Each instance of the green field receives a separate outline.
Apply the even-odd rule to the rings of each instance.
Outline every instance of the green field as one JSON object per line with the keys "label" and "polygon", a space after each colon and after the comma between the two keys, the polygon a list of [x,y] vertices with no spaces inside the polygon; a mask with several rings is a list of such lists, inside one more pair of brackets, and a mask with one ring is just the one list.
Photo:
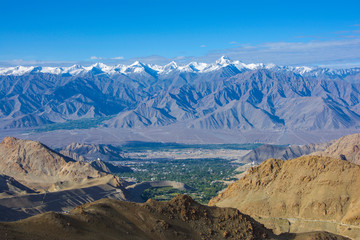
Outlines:
{"label": "green field", "polygon": [[212,149],[216,150],[217,149],[240,150],[252,150],[259,147],[263,145],[262,143],[256,143],[234,144],[191,144],[171,143],[151,142],[131,141],[124,144],[120,146],[123,151],[145,151],[150,150],[155,151],[159,150],[164,151],[168,150],[191,149]]}
{"label": "green field", "polygon": [[86,129],[93,128],[97,127],[101,125],[103,121],[110,119],[113,116],[104,116],[106,117],[87,118],[76,120],[69,120],[65,122],[61,123],[57,123],[47,124],[38,128],[37,128],[33,131],[37,132],[46,132],[58,130],[63,130],[82,129]]}
{"label": "green field", "polygon": [[160,160],[142,161],[134,162],[132,166],[131,166],[135,171],[131,173],[123,173],[118,176],[136,178],[137,181],[153,181],[168,180],[182,182],[195,189],[193,190],[181,191],[170,188],[153,188],[149,189],[143,193],[144,200],[151,198],[163,200],[168,200],[178,193],[186,193],[190,195],[198,201],[205,204],[213,197],[217,195],[219,191],[223,190],[227,186],[220,180],[229,180],[234,173],[234,170],[240,165],[233,165],[230,161],[222,159],[183,159],[179,160]]}

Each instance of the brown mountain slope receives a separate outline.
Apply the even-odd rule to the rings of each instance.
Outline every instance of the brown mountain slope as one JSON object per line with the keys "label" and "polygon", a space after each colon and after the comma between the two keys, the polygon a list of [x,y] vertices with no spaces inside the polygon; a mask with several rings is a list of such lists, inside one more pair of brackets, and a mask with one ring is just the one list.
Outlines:
{"label": "brown mountain slope", "polygon": [[342,137],[336,141],[328,147],[325,150],[312,153],[311,155],[316,155],[336,158],[339,159],[346,160],[355,164],[360,165],[360,134],[351,134],[353,135],[349,135]]}
{"label": "brown mountain slope", "polygon": [[94,166],[90,163],[78,162],[64,156],[48,148],[41,143],[28,140],[21,140],[10,137],[6,137],[0,144],[0,221],[12,221],[22,219],[26,217],[49,211],[67,211],[78,205],[108,197],[111,198],[125,200],[128,196],[125,188],[126,182],[115,176],[101,171],[101,166]]}
{"label": "brown mountain slope", "polygon": [[14,195],[21,195],[26,194],[33,193],[35,192],[31,189],[30,189],[17,181],[13,178],[5,175],[1,175],[0,173],[0,198],[13,196]]}
{"label": "brown mountain slope", "polygon": [[158,202],[151,200],[143,204],[104,199],[77,207],[68,214],[63,214],[50,212],[13,223],[0,223],[0,236],[6,236],[6,239],[40,239],[44,240],[51,239],[135,239],[154,239],[158,240],[167,239],[179,240],[188,239],[260,239],[306,239],[341,240],[346,238],[323,232],[298,235],[291,234],[276,236],[269,230],[249,217],[232,208],[220,208],[203,206],[197,203],[189,197],[184,195],[180,195],[168,202]]}
{"label": "brown mountain slope", "polygon": [[[234,207],[251,216],[262,218],[261,222],[266,223],[270,217],[274,223],[275,219],[282,220],[288,231],[297,231],[322,229],[351,236],[353,230],[360,234],[360,166],[341,160],[316,156],[307,156],[287,161],[270,159],[257,166],[250,169],[247,175],[228,187],[225,191],[210,201],[209,205],[214,205],[222,207]],[[281,230],[285,230],[283,225]]]}
{"label": "brown mountain slope", "polygon": [[67,156],[73,156],[71,157],[77,160],[88,161],[90,161],[95,160],[99,158],[104,161],[111,161],[122,160],[123,158],[121,151],[121,150],[115,147],[109,145],[95,144],[73,143],[69,145],[68,145],[62,149],[61,149],[60,153]]}
{"label": "brown mountain slope", "polygon": [[98,179],[106,176],[109,174],[96,170],[91,164],[83,162],[77,162],[70,158],[64,156],[50,149],[41,143],[29,140],[22,140],[11,137],[6,137],[0,144],[0,174],[4,174],[13,177],[18,181],[28,186],[38,190],[48,190],[52,191],[70,187],[76,185],[87,184],[89,179]]}

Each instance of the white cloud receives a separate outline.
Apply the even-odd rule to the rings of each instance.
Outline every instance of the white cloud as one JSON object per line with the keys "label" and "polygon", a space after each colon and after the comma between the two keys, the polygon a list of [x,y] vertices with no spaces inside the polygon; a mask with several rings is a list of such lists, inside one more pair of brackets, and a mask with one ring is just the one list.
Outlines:
{"label": "white cloud", "polygon": [[123,56],[120,56],[111,58],[113,60],[122,60],[125,58]]}
{"label": "white cloud", "polygon": [[13,59],[9,60],[0,60],[0,65],[1,67],[20,66],[68,66],[78,63],[75,61],[67,61],[39,60],[32,60],[16,59]]}
{"label": "white cloud", "polygon": [[165,57],[156,55],[126,59],[121,56],[110,58],[105,58],[94,56],[82,61],[53,61],[16,59],[10,60],[0,60],[0,66],[16,66],[20,65],[27,66],[68,66],[74,64],[90,65],[96,60],[100,60],[107,64],[117,64],[121,62],[124,64],[130,64],[137,60],[145,63],[156,64],[167,64],[173,60],[181,64],[186,64],[192,61],[199,61],[208,63],[213,62],[223,55],[229,56],[232,60],[239,60],[246,63],[274,63],[280,65],[334,65],[350,66],[356,64],[358,65],[360,61],[360,36],[356,35],[358,30],[353,30],[352,35],[347,35],[352,38],[343,38],[335,40],[320,40],[288,42],[270,42],[258,44],[242,44],[238,43],[227,49],[220,49],[211,51],[204,56],[187,56]]}
{"label": "white cloud", "polygon": [[201,48],[205,48],[207,46],[203,44],[204,45],[200,45]]}
{"label": "white cloud", "polygon": [[247,63],[261,62],[268,63],[274,63],[280,65],[313,65],[324,64],[347,63],[359,62],[360,58],[360,38],[356,38],[352,39],[345,39],[337,40],[319,41],[297,42],[271,42],[254,45],[243,45],[236,47],[223,50],[219,50],[213,51],[200,59],[211,63],[222,55],[226,55],[233,59],[237,59]]}
{"label": "white cloud", "polygon": [[235,41],[231,41],[231,42],[228,43],[230,44],[237,44],[239,43]]}
{"label": "white cloud", "polygon": [[173,59],[175,60],[182,60],[186,58],[185,56],[178,56]]}

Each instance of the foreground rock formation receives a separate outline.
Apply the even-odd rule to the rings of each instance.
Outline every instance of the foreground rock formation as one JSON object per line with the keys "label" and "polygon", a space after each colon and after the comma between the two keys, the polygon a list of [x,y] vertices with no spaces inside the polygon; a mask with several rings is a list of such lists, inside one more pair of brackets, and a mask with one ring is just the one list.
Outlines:
{"label": "foreground rock formation", "polygon": [[74,161],[73,159],[61,155],[42,144],[34,141],[17,139],[12,137],[6,137],[0,144],[0,173],[6,175],[13,177],[17,180],[37,190],[51,190],[51,188],[61,188],[61,185],[79,185],[84,183],[91,179],[106,177],[107,173],[99,171],[88,163]]}
{"label": "foreground rock formation", "polygon": [[80,204],[97,200],[106,197],[125,200],[126,198],[125,181],[115,176],[103,171],[101,167],[92,163],[78,162],[70,158],[64,156],[50,149],[41,143],[28,140],[22,140],[6,136],[0,144],[0,210],[1,208],[0,220],[6,221],[19,219],[48,211],[67,211]]}
{"label": "foreground rock formation", "polygon": [[360,236],[360,167],[347,161],[325,157],[313,156],[307,156],[285,161],[273,159],[269,159],[258,166],[251,168],[247,174],[229,187],[222,193],[210,201],[209,205],[214,205],[222,207],[234,207],[256,219],[279,232],[299,232],[313,230],[325,230],[355,238]]}
{"label": "foreground rock formation", "polygon": [[68,214],[63,214],[51,212],[43,214],[20,221],[11,223],[0,223],[0,236],[4,236],[8,239],[40,239],[44,240],[51,239],[135,239],[154,239],[158,240],[177,239],[250,239],[256,240],[269,239],[302,239],[345,240],[346,238],[325,232],[319,232],[300,234],[288,234],[277,236],[260,224],[249,217],[232,208],[225,208],[209,207],[198,204],[188,196],[180,195],[167,202],[159,202],[150,200],[143,204],[104,199],[77,207]]}

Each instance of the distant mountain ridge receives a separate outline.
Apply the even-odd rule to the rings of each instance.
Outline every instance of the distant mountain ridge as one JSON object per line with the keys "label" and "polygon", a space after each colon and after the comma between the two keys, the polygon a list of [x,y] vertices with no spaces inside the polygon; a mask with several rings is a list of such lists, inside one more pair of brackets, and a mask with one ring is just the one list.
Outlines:
{"label": "distant mountain ridge", "polygon": [[319,144],[298,145],[284,146],[279,146],[275,145],[265,144],[253,150],[247,154],[239,158],[236,162],[246,163],[250,163],[254,162],[254,163],[258,164],[270,158],[280,159],[283,160],[287,160],[310,154],[316,151],[321,151],[326,149],[332,143],[323,143]]}
{"label": "distant mountain ridge", "polygon": [[360,127],[360,68],[334,70],[326,68],[282,67],[271,64],[246,64],[223,57],[212,64],[194,62],[180,67],[174,62],[164,66],[160,66],[136,62],[128,66],[124,65],[110,66],[100,63],[85,68],[78,65],[66,68],[34,67],[17,67],[0,69],[0,128],[31,128],[52,123],[61,123],[71,120],[99,118],[100,125],[107,127],[122,128],[136,128],[175,125],[188,128],[211,129],[232,129],[247,130],[251,129],[268,130],[298,129],[303,130],[328,130]]}
{"label": "distant mountain ridge", "polygon": [[165,65],[147,64],[137,61],[129,65],[122,64],[112,65],[107,65],[100,62],[87,66],[83,66],[78,64],[68,67],[17,66],[15,67],[0,67],[0,75],[10,75],[19,76],[31,73],[39,73],[59,75],[73,75],[71,76],[89,74],[106,74],[111,75],[118,74],[122,74],[126,75],[134,73],[147,73],[154,76],[159,75],[168,74],[174,71],[188,72],[203,73],[216,71],[225,67],[230,67],[235,72],[241,72],[250,70],[267,69],[291,71],[303,75],[317,75],[321,74],[336,75],[348,75],[360,72],[360,68],[355,67],[347,69],[340,69],[321,67],[295,66],[279,66],[274,64],[254,63],[247,64],[238,60],[234,61],[225,56],[223,56],[214,63],[194,62],[187,63],[189,64],[179,65],[173,61]]}
{"label": "distant mountain ridge", "polygon": [[122,160],[123,158],[121,151],[121,150],[115,147],[109,145],[105,145],[87,144],[73,143],[61,149],[59,152],[64,155],[72,158],[79,161],[86,161],[90,162],[91,161],[96,160],[99,158],[104,161],[113,161]]}

